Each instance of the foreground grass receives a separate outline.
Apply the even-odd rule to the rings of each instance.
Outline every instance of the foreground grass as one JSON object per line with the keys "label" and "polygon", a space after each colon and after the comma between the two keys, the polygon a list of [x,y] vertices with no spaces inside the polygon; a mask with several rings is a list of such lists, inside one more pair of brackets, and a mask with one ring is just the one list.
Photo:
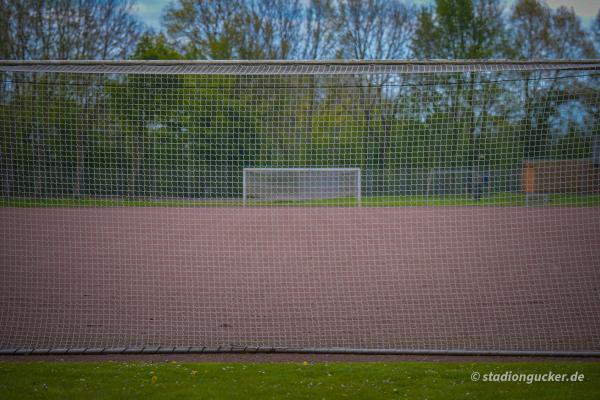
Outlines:
{"label": "foreground grass", "polygon": [[[0,363],[0,398],[5,399],[116,399],[169,399],[284,398],[329,399],[340,398],[363,399],[470,399],[600,399],[600,363],[561,362],[557,363],[431,363],[427,362],[379,363],[255,364],[183,363],[79,363],[59,362]],[[503,373],[509,370],[516,374],[545,373],[549,371],[571,375],[576,372],[585,376],[583,382],[494,383],[470,381],[474,370],[482,374],[490,372]]]}
{"label": "foreground grass", "polygon": [[[97,199],[49,198],[47,199],[0,199],[0,207],[142,207],[227,207],[242,206],[243,202],[235,199],[229,200],[158,199]],[[524,206],[526,202],[525,195],[516,193],[501,193],[482,197],[479,201],[467,195],[407,196],[385,196],[363,197],[361,204],[368,207],[432,206]],[[530,203],[547,206],[600,206],[600,194],[581,195],[553,194],[545,197],[540,197]],[[357,206],[356,198],[338,198],[333,199],[294,201],[247,201],[246,206]]]}

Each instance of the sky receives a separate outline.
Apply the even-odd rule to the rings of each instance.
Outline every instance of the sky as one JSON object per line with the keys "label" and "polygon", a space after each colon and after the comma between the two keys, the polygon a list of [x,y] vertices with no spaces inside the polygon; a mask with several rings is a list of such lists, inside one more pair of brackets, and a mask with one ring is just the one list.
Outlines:
{"label": "sky", "polygon": [[[150,27],[156,29],[160,29],[160,18],[163,8],[173,0],[138,0],[135,9],[135,15],[142,21]],[[589,26],[600,8],[600,2],[596,0],[546,0],[547,4],[553,8],[557,8],[563,6],[573,7],[575,11],[582,19],[585,25]],[[406,2],[420,5],[433,3],[433,0],[417,0],[415,1],[408,1]],[[509,0],[508,5],[514,1]]]}
{"label": "sky", "polygon": [[171,2],[171,0],[137,0],[134,10],[134,14],[143,22],[147,25],[153,28],[158,29],[160,28],[160,18],[162,11],[165,6]]}

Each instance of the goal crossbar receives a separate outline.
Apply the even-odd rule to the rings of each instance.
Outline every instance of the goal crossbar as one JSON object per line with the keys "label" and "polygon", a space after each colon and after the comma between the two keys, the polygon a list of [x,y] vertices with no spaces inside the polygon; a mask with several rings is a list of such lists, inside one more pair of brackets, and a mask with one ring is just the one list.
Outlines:
{"label": "goal crossbar", "polygon": [[221,60],[159,61],[119,60],[113,61],[101,60],[0,60],[0,72],[59,73],[104,74],[180,74],[203,75],[273,75],[277,74],[296,75],[344,75],[367,74],[413,74],[436,73],[485,72],[557,70],[600,70],[600,60],[589,59],[587,60],[483,60],[404,60]]}

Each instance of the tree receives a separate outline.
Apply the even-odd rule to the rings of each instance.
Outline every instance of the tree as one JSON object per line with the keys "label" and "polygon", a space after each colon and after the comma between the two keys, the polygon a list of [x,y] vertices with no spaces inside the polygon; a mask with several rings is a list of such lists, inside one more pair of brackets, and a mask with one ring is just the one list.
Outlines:
{"label": "tree", "polygon": [[581,20],[576,14],[573,8],[568,8],[561,5],[553,14],[550,27],[550,34],[553,39],[549,43],[552,58],[578,59],[585,58],[594,58],[596,54],[593,43],[590,37],[582,26]]}
{"label": "tree", "polygon": [[[435,153],[436,149],[444,148],[443,156],[431,160],[431,167],[464,167],[477,168],[481,166],[486,133],[483,128],[489,120],[489,111],[492,107],[489,96],[485,97],[485,91],[490,89],[490,83],[494,78],[493,74],[486,75],[473,73],[457,73],[439,77],[444,80],[435,85],[428,82],[423,88],[414,90],[432,101],[428,111],[423,116],[430,125],[442,123],[446,128],[441,135],[434,136],[428,143],[430,152]],[[505,21],[502,6],[499,0],[436,0],[435,5],[432,9],[424,8],[419,13],[416,31],[411,46],[414,55],[419,58],[464,59],[485,59],[503,56],[506,45]],[[477,197],[477,185],[474,177],[471,188]]]}
{"label": "tree", "polygon": [[413,15],[412,10],[397,0],[340,0],[339,5],[339,20],[338,25],[340,40],[338,54],[341,58],[368,59],[391,59],[406,58],[409,50],[407,44],[413,29],[412,19]]}
{"label": "tree", "polygon": [[304,15],[304,30],[305,34],[304,43],[301,54],[301,59],[322,59],[333,58],[335,51],[335,45],[338,38],[338,33],[336,29],[336,25],[338,17],[338,10],[334,0],[310,0]]}
{"label": "tree", "polygon": [[42,0],[0,0],[0,37],[3,41],[0,45],[0,58],[7,59],[106,59],[125,58],[131,53],[142,29],[141,25],[131,14],[132,0],[83,0],[79,1],[61,0],[50,1]]}
{"label": "tree", "polygon": [[597,54],[600,54],[600,10],[599,10],[596,16],[592,25],[592,39],[594,43]]}
{"label": "tree", "polygon": [[300,0],[253,0],[248,2],[245,18],[241,19],[247,23],[238,24],[238,36],[242,39],[240,45],[240,57],[245,58],[274,59],[289,59],[298,58],[302,47],[302,37],[300,29],[305,9],[302,5]]}
{"label": "tree", "polygon": [[[141,25],[131,14],[132,0],[82,0],[78,1],[62,0],[0,0],[0,59],[106,59],[125,58],[130,55],[142,29]],[[72,185],[58,185],[58,187],[70,187],[75,195],[83,194],[88,170],[92,165],[88,159],[96,117],[101,112],[94,100],[103,88],[92,83],[101,80],[90,77],[83,91],[77,84],[62,90],[59,81],[65,77],[33,74],[29,79],[18,79],[15,75],[9,86],[4,85],[0,94],[4,100],[10,99],[10,103],[2,104],[18,116],[22,111],[16,106],[25,99],[40,96],[48,101],[37,109],[46,115],[51,115],[49,106],[62,103],[68,111],[61,110],[60,115],[70,115],[62,120],[54,120],[47,126],[25,124],[6,131],[12,134],[6,139],[15,145],[0,148],[0,158],[7,167],[15,163],[15,152],[19,148],[29,152],[27,159],[32,163],[23,167],[23,171],[34,170],[33,189],[37,196],[50,193],[53,189],[44,184],[42,177],[48,168],[61,170],[45,173],[66,177],[72,181]],[[5,98],[5,89],[13,94]],[[56,146],[62,140],[65,146]],[[39,118],[31,116],[35,122]]]}
{"label": "tree", "polygon": [[147,32],[141,36],[132,58],[139,60],[178,60],[183,59],[183,56],[172,46],[168,43],[165,35],[161,33],[157,34]]}
{"label": "tree", "polygon": [[230,44],[232,32],[234,31],[233,18],[237,12],[239,1],[235,0],[212,1],[208,0],[177,0],[166,7],[162,18],[162,23],[169,37],[175,41],[182,43],[178,49],[191,58],[202,59],[227,59],[232,58]]}
{"label": "tree", "polygon": [[[506,46],[506,30],[501,5],[498,0],[436,0],[434,9],[425,8],[420,11],[416,30],[411,46],[414,55],[418,58],[468,59],[481,59],[503,56]],[[469,158],[476,157],[474,143],[477,128],[482,122],[491,106],[481,92],[493,77],[470,73],[456,73],[443,77],[449,85],[425,85],[424,90],[429,91],[429,98],[436,99],[431,106],[430,115],[447,115],[449,119],[446,123],[454,128],[456,148],[463,152],[458,158],[463,163]],[[480,103],[480,110],[475,106]]]}
{"label": "tree", "polygon": [[552,10],[546,5],[536,0],[519,0],[513,7],[509,20],[511,28],[511,38],[513,43],[513,47],[510,52],[511,56],[524,59],[549,58],[550,54],[548,43],[551,41],[550,30],[550,25]]}
{"label": "tree", "polygon": [[300,0],[228,0],[222,1],[198,0],[179,0],[167,7],[162,20],[170,37],[177,41],[187,43],[180,48],[188,57],[207,59],[229,59],[233,58],[252,59],[281,59],[298,58],[302,44],[300,30],[304,9]]}
{"label": "tree", "polygon": [[423,8],[418,15],[417,24],[411,47],[414,55],[418,58],[470,59],[477,59],[498,57],[503,55],[505,43],[505,30],[502,5],[498,0],[436,0],[435,7],[431,9]]}
{"label": "tree", "polygon": [[[593,58],[595,54],[592,42],[583,28],[579,19],[572,8],[562,7],[554,10],[540,0],[518,0],[512,9],[509,19],[512,46],[509,53],[515,59],[541,59],[545,58],[562,59]],[[558,78],[561,73],[555,72],[550,75],[542,72],[535,73],[523,73],[523,82],[521,94],[516,97],[523,106],[521,112],[521,141],[524,151],[524,157],[535,158],[545,157],[551,135],[549,118],[556,114],[567,96],[559,96],[560,92],[567,89]]]}
{"label": "tree", "polygon": [[513,7],[509,19],[512,47],[509,53],[513,57],[520,59],[536,59],[549,58],[553,59],[580,58],[591,58],[595,56],[592,42],[582,26],[579,18],[572,9],[563,6],[554,11],[546,4],[538,0],[518,0]]}

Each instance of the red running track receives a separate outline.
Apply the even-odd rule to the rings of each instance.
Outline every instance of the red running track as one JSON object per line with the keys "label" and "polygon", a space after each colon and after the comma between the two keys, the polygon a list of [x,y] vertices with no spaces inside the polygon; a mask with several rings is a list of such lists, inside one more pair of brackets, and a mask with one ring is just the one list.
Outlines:
{"label": "red running track", "polygon": [[383,349],[426,350],[600,352],[600,208],[444,207],[352,208],[325,207],[205,208],[122,208],[0,208],[0,348],[70,348],[172,346]]}

